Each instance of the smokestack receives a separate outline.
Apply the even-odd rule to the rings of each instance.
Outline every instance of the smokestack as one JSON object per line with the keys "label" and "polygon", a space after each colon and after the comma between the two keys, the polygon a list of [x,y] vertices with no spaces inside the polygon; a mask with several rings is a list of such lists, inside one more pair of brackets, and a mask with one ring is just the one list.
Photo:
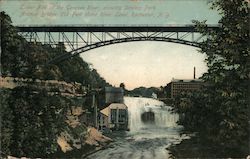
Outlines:
{"label": "smokestack", "polygon": [[196,68],[194,66],[194,71],[193,74],[195,80],[196,78]]}

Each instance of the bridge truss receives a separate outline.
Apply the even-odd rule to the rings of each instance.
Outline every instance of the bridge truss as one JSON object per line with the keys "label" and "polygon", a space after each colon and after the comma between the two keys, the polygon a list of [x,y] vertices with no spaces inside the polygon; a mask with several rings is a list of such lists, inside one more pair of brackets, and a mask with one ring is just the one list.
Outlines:
{"label": "bridge truss", "polygon": [[[140,41],[157,41],[178,43],[195,47],[199,47],[199,43],[203,41],[206,37],[197,32],[194,26],[191,25],[187,26],[147,26],[17,26],[20,35],[24,37],[27,41],[37,43],[47,44],[55,47],[60,43],[64,43],[69,53],[60,56],[55,58],[52,62],[60,61],[87,51],[93,49],[108,45],[127,42]],[[209,26],[208,29],[216,29],[216,26]]]}

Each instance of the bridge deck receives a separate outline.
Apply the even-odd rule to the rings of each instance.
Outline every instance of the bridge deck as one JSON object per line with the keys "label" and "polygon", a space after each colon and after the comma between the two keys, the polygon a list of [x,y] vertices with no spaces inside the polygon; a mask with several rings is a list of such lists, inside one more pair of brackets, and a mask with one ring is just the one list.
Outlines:
{"label": "bridge deck", "polygon": [[[196,32],[195,26],[191,25],[189,26],[15,26],[18,28],[19,32]],[[215,29],[219,27],[217,26],[208,26],[208,28],[213,29]]]}

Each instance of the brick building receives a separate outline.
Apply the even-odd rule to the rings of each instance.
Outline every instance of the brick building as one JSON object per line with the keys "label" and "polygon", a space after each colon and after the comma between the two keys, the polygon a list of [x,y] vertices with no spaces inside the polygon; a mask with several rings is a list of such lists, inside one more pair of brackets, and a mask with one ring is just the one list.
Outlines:
{"label": "brick building", "polygon": [[170,87],[171,94],[170,92],[171,98],[175,98],[177,96],[182,92],[191,92],[195,91],[200,90],[204,83],[202,80],[198,79],[187,80],[179,79],[173,79],[168,86]]}

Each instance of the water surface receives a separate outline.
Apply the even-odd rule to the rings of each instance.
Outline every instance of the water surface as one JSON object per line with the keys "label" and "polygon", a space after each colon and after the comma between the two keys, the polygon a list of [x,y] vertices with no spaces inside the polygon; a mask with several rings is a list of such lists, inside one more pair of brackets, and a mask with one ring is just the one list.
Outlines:
{"label": "water surface", "polygon": [[[171,107],[167,106],[162,102],[154,99],[149,98],[145,98],[125,97],[124,102],[128,106],[129,116],[129,125],[130,131],[126,132],[113,132],[111,136],[115,140],[111,144],[109,148],[99,151],[87,157],[89,159],[164,159],[169,158],[170,152],[165,149],[172,144],[176,144],[180,142],[183,138],[189,138],[183,134],[181,137],[179,131],[183,128],[176,123],[179,118],[178,114],[171,113]],[[155,121],[151,123],[144,123],[141,119],[141,115],[145,112],[149,111],[153,112],[155,116]]]}

